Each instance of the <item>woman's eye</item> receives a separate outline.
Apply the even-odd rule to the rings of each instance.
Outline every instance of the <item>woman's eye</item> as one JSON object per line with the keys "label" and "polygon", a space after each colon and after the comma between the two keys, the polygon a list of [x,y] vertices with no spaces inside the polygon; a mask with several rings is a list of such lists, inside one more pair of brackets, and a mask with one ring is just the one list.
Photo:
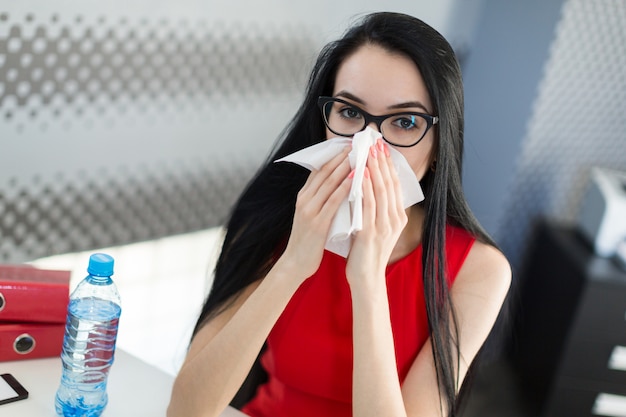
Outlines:
{"label": "woman's eye", "polygon": [[403,129],[408,130],[417,127],[418,120],[417,120],[416,116],[412,115],[405,115],[407,116],[402,116],[395,119],[393,123],[396,126]]}
{"label": "woman's eye", "polygon": [[345,118],[352,119],[358,118],[362,117],[359,111],[353,108],[347,108],[340,110],[340,112],[341,116]]}

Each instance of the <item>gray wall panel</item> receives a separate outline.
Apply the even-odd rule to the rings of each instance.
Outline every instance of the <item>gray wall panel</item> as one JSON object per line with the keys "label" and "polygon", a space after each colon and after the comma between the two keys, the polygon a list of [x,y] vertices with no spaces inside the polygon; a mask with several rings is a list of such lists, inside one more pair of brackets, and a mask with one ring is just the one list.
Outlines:
{"label": "gray wall panel", "polygon": [[503,206],[503,210],[498,225],[498,235],[510,258],[516,261],[524,254],[524,247],[533,223],[540,216],[576,223],[582,197],[588,184],[590,169],[596,166],[626,171],[626,2],[607,0],[568,0],[564,5],[538,91],[520,153],[516,161],[516,170]]}

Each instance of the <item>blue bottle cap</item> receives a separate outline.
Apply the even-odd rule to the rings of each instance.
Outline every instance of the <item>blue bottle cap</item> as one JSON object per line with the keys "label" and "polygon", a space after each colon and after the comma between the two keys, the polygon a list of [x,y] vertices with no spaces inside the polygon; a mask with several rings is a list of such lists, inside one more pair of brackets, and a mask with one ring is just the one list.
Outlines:
{"label": "blue bottle cap", "polygon": [[90,275],[108,277],[113,275],[114,259],[109,255],[102,253],[95,253],[90,256],[87,270]]}

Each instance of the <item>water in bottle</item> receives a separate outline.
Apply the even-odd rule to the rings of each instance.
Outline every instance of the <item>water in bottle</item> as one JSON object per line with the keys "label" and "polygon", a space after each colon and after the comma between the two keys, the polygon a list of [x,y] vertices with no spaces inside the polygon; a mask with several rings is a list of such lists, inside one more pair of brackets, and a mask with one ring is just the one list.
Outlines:
{"label": "water in bottle", "polygon": [[100,416],[108,401],[106,387],[109,370],[113,362],[119,318],[121,313],[120,298],[116,287],[111,278],[113,274],[113,257],[99,253],[90,256],[87,275],[71,294],[61,357],[63,366],[61,380],[55,399],[55,407],[57,414],[66,417],[95,417]]}

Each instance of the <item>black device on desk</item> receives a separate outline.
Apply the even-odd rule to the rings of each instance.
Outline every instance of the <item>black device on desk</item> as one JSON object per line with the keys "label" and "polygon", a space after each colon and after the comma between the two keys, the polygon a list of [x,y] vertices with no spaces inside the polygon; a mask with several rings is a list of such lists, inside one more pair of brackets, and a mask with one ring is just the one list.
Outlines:
{"label": "black device on desk", "polygon": [[28,398],[28,391],[10,374],[7,373],[0,375],[0,405],[5,404],[24,399]]}
{"label": "black device on desk", "polygon": [[[613,260],[596,256],[591,246],[574,226],[543,221],[536,226],[520,278],[520,307],[517,312],[514,344],[511,350],[513,364],[521,379],[523,389],[542,417],[606,416],[626,415],[626,272],[617,266]],[[621,409],[625,414],[616,414],[615,409]]]}

